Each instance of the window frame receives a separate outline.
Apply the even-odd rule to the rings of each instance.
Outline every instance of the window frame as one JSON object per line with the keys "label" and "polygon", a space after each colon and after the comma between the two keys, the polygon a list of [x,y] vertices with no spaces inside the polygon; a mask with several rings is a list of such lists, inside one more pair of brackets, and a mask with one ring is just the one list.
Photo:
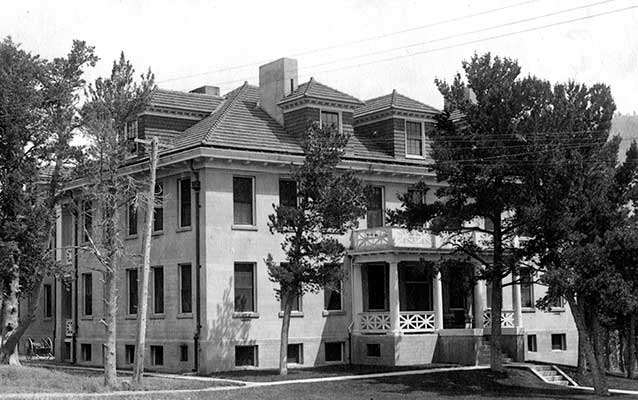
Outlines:
{"label": "window frame", "polygon": [[[259,316],[258,312],[257,291],[257,263],[253,262],[238,261],[233,263],[233,317],[238,318],[255,318]],[[252,269],[252,310],[237,310],[236,293],[236,287],[237,283],[236,278],[236,267],[239,265],[250,265]]]}
{"label": "window frame", "polygon": [[322,130],[323,128],[323,124],[322,115],[323,113],[336,114],[338,115],[338,125],[337,130],[339,134],[343,133],[343,111],[339,109],[333,108],[324,107],[319,109],[319,126]]}
{"label": "window frame", "polygon": [[[164,269],[163,265],[151,266],[150,282],[151,296],[151,315],[156,318],[165,316],[166,310],[166,285]],[[162,274],[161,301],[161,310],[159,313],[156,309],[157,303],[156,273],[160,269]]]}
{"label": "window frame", "polygon": [[534,352],[534,353],[538,352],[537,341],[537,335],[535,334],[527,334],[527,352]]}
{"label": "window frame", "polygon": [[[241,368],[254,368],[259,366],[259,345],[234,345],[234,366]],[[252,348],[252,364],[237,364],[237,348]]]}
{"label": "window frame", "polygon": [[[138,237],[138,233],[139,223],[137,207],[133,201],[132,201],[127,204],[126,211],[126,239],[134,238]],[[131,225],[131,220],[133,217],[135,221],[135,226]],[[130,231],[134,226],[134,232]]]}
{"label": "window frame", "polygon": [[45,320],[49,320],[53,318],[53,306],[52,285],[50,284],[43,284],[43,317]]}
{"label": "window frame", "polygon": [[[248,175],[232,175],[232,202],[233,206],[232,221],[232,229],[255,229],[257,224],[256,211],[256,177]],[[242,224],[236,222],[235,207],[235,178],[240,179],[251,179],[251,224]]]}
{"label": "window frame", "polygon": [[82,232],[82,243],[88,243],[90,238],[92,239],[93,231],[93,214],[94,210],[93,205],[91,200],[83,200],[82,203],[82,219],[81,217],[82,222],[81,226]]}
{"label": "window frame", "polygon": [[81,343],[80,346],[80,350],[81,362],[91,362],[92,360],[92,347],[91,343]]}
{"label": "window frame", "polygon": [[385,227],[386,206],[385,191],[385,186],[381,185],[371,185],[371,189],[380,189],[381,193],[381,218],[382,218],[380,226],[370,227],[370,219],[368,215],[369,210],[367,205],[368,203],[368,199],[366,206],[366,216],[365,214],[366,222],[366,228],[369,229],[380,228]]}
{"label": "window frame", "polygon": [[[136,317],[138,313],[139,301],[139,274],[137,268],[127,268],[126,271],[127,302],[126,315],[129,317]],[[135,280],[136,284],[135,291],[131,291],[131,276],[134,272],[135,276]],[[132,306],[132,297],[135,297],[136,304],[135,305],[135,313],[131,312]]]}
{"label": "window frame", "polygon": [[[164,366],[164,346],[162,345],[150,345],[150,349],[149,347],[150,352],[151,364],[153,366]],[[159,349],[159,354],[161,354],[161,359],[159,363],[158,362],[157,352]]]}
{"label": "window frame", "polygon": [[[425,130],[425,122],[420,120],[413,119],[404,119],[404,136],[405,156],[406,158],[419,159],[426,159]],[[421,136],[421,155],[411,154],[408,153],[408,131],[407,129],[408,123],[420,124]]]}
{"label": "window frame", "polygon": [[[287,365],[302,365],[304,364],[303,343],[288,343],[287,352]],[[291,348],[296,348],[297,354],[297,361],[289,361]]]}
{"label": "window frame", "polygon": [[[153,230],[152,234],[162,234],[164,230],[164,182],[156,182],[155,187],[155,205],[153,208],[153,224],[152,228]],[[161,229],[156,229],[156,225],[158,210],[160,210],[161,220]],[[158,194],[157,190],[158,186],[160,189],[160,193]],[[159,207],[156,205],[159,204]]]}
{"label": "window frame", "polygon": [[334,309],[328,308],[330,302],[325,300],[329,300],[327,297],[328,290],[329,291],[334,294],[335,290],[325,287],[323,289],[324,294],[323,299],[324,297],[323,312],[323,316],[334,315],[341,315],[345,313],[344,304],[344,295],[343,291],[344,285],[343,279],[338,281],[339,289],[338,291],[339,295],[340,309]]}
{"label": "window frame", "polygon": [[[341,341],[338,341],[334,342],[324,342],[324,362],[328,364],[339,364],[344,363],[345,358],[344,356],[345,342]],[[339,360],[328,360],[327,353],[328,353],[327,348],[328,345],[338,345],[340,348],[340,356]]]}
{"label": "window frame", "polygon": [[[191,263],[179,263],[178,266],[179,302],[179,309],[178,316],[183,317],[192,317],[193,313],[193,267]],[[184,297],[183,292],[184,287],[183,284],[185,281],[183,277],[183,267],[188,267],[190,271],[190,285],[189,289],[190,293],[189,300],[190,307],[190,311],[184,311],[183,304]]]}
{"label": "window frame", "polygon": [[295,187],[295,206],[285,205],[287,207],[298,207],[299,203],[298,193],[297,186],[297,182],[291,178],[289,177],[280,177],[278,181],[278,193],[279,199],[278,204],[280,207],[284,206],[281,201],[282,197],[281,195],[282,193],[281,189],[282,187],[281,183],[286,182],[293,183]]}
{"label": "window frame", "polygon": [[[130,365],[134,364],[135,358],[135,344],[125,344],[124,347],[124,362],[126,365]],[[129,353],[130,355],[130,360],[129,357]]]}
{"label": "window frame", "polygon": [[[535,312],[535,307],[534,280],[534,274],[531,268],[520,268],[518,276],[519,282],[521,305],[521,310],[524,312]],[[527,292],[532,306],[523,305],[523,293]],[[524,282],[524,276],[528,280]],[[525,286],[529,286],[526,291]]]}
{"label": "window frame", "polygon": [[189,353],[188,348],[190,347],[186,344],[180,344],[179,347],[179,362],[188,362],[189,360]]}
{"label": "window frame", "polygon": [[[190,177],[185,177],[177,179],[177,231],[186,231],[192,229],[193,210],[193,206],[192,185],[192,181]],[[182,214],[182,186],[183,182],[189,182],[189,217],[188,225],[184,225]]]}
{"label": "window frame", "polygon": [[[550,337],[551,351],[556,352],[563,352],[567,351],[567,340],[566,333],[552,333]],[[554,337],[558,337],[560,341],[560,348],[555,348]]]}
{"label": "window frame", "polygon": [[[82,273],[81,283],[82,285],[82,317],[87,318],[93,318],[93,281],[91,271],[86,273]],[[90,291],[86,291],[89,286],[87,286],[87,277],[90,281]],[[87,307],[91,309],[87,313]]]}

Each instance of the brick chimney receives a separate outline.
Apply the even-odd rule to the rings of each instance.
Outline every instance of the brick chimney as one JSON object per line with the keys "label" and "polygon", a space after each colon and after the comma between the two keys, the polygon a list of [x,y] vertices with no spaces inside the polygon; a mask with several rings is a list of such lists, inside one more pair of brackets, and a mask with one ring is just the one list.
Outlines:
{"label": "brick chimney", "polygon": [[297,59],[282,58],[259,67],[259,83],[260,107],[265,111],[281,125],[284,125],[283,113],[277,103],[296,89],[298,84],[297,67]]}
{"label": "brick chimney", "polygon": [[220,88],[216,86],[211,86],[207,85],[191,90],[190,93],[195,93],[206,94],[215,96],[219,96],[220,94]]}

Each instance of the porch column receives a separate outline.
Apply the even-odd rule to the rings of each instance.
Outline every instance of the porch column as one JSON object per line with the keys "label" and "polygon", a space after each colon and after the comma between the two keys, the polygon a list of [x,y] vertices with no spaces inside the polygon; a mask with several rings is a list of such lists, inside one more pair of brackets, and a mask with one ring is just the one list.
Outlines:
{"label": "porch column", "polygon": [[62,238],[62,209],[59,204],[55,206],[55,214],[56,218],[55,223],[55,247],[54,251],[56,261],[60,261],[63,259]]}
{"label": "porch column", "polygon": [[359,314],[363,312],[362,278],[361,263],[352,263],[352,309],[353,327],[353,331],[358,332],[361,330]]}
{"label": "porch column", "polygon": [[487,307],[487,295],[486,280],[478,280],[475,285],[473,294],[474,296],[474,319],[475,323],[474,327],[478,329],[483,328],[483,314]]}
{"label": "porch column", "polygon": [[441,272],[437,271],[433,278],[434,311],[435,317],[434,315],[435,320],[434,322],[435,326],[435,330],[443,330],[443,298],[442,291]]}
{"label": "porch column", "polygon": [[512,287],[513,295],[512,299],[514,311],[514,325],[517,329],[522,326],[522,312],[521,295],[520,280],[520,276],[516,274],[512,274],[512,281],[520,283],[513,284]]}
{"label": "porch column", "polygon": [[400,334],[399,320],[400,308],[399,285],[398,272],[398,261],[391,261],[389,264],[389,298],[390,320],[391,325],[390,334],[396,335]]}

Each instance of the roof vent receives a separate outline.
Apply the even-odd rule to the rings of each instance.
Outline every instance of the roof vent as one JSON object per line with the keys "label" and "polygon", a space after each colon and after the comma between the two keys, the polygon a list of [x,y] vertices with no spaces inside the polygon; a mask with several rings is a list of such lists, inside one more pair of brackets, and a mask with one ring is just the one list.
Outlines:
{"label": "roof vent", "polygon": [[215,86],[206,85],[192,90],[191,89],[190,93],[197,93],[218,96],[220,95],[220,88],[216,86]]}

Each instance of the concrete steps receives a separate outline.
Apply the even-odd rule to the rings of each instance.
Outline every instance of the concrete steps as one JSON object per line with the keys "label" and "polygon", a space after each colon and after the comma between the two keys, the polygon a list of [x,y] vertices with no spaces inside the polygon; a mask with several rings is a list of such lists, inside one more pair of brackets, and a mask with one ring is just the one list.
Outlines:
{"label": "concrete steps", "polygon": [[534,373],[541,378],[544,382],[557,385],[564,386],[577,386],[576,383],[572,380],[563,372],[557,367],[552,365],[535,365],[531,367],[531,368]]}

